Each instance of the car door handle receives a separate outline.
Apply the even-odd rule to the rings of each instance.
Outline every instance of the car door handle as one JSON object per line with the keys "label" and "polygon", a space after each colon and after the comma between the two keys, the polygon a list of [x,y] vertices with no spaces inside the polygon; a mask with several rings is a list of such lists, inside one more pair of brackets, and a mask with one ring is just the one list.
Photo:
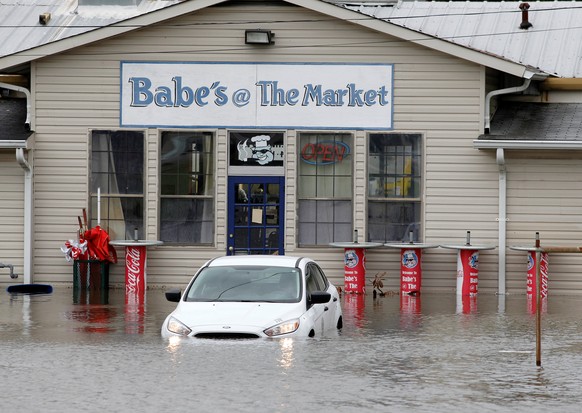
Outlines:
{"label": "car door handle", "polygon": [[335,298],[334,296],[333,301],[336,302],[337,300],[336,296]]}
{"label": "car door handle", "polygon": [[324,311],[328,311],[329,309],[326,305],[324,308]]}

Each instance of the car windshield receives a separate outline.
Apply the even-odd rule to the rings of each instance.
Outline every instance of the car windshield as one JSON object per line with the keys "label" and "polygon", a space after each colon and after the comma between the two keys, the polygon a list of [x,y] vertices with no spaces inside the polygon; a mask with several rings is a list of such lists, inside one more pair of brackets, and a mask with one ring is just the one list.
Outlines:
{"label": "car windshield", "polygon": [[300,301],[301,285],[300,271],[294,268],[263,266],[220,266],[203,268],[190,287],[186,295],[186,301],[222,301],[291,303]]}

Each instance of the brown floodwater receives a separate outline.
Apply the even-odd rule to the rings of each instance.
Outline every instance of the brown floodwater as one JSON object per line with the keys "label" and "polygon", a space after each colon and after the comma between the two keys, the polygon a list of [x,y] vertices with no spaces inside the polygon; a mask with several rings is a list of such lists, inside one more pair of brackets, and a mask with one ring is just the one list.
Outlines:
{"label": "brown floodwater", "polygon": [[535,357],[535,308],[522,296],[481,295],[476,299],[464,302],[452,294],[424,294],[418,297],[348,295],[343,297],[344,327],[340,332],[316,339],[242,340],[163,340],[160,335],[160,324],[176,304],[165,301],[163,290],[148,290],[145,304],[138,308],[125,304],[124,290],[114,289],[97,296],[80,295],[67,288],[56,289],[50,294],[38,295],[8,294],[4,287],[0,293],[0,374],[3,386],[0,392],[0,411],[7,412],[102,412],[124,411],[157,412],[165,410],[180,412],[287,412],[320,410],[346,412],[364,411],[459,412],[468,410],[494,412],[578,411],[582,403],[582,322],[582,296],[550,296],[542,310],[542,366],[537,368]]}

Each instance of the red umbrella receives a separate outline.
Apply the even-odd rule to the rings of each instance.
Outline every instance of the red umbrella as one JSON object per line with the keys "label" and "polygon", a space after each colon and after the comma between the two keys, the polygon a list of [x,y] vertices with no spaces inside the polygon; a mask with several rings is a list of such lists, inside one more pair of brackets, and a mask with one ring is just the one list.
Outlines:
{"label": "red umbrella", "polygon": [[108,261],[112,263],[117,263],[117,255],[115,249],[109,244],[110,238],[107,232],[98,225],[84,232],[84,237],[87,242],[87,250],[90,258],[94,258],[101,261]]}

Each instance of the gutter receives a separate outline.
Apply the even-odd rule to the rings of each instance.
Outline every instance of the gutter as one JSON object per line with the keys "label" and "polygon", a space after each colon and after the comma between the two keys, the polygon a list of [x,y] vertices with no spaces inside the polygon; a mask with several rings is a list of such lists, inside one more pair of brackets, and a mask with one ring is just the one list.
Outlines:
{"label": "gutter", "polygon": [[508,149],[531,150],[550,150],[548,149],[557,150],[582,150],[582,141],[567,141],[563,140],[547,141],[525,140],[521,140],[517,139],[513,140],[483,139],[478,139],[473,141],[474,148],[479,149]]}
{"label": "gutter", "polygon": [[[0,147],[12,148],[16,148],[16,160],[24,171],[25,176],[24,187],[24,232],[23,236],[24,240],[24,283],[29,285],[32,281],[32,218],[33,210],[32,206],[33,192],[32,180],[33,174],[33,170],[26,158],[24,151],[27,147],[27,141],[22,141],[11,140],[4,141]],[[28,131],[34,130],[31,119],[31,94],[29,90],[23,87],[2,82],[0,82],[0,88],[21,92],[26,95],[26,110],[25,129]]]}
{"label": "gutter", "polygon": [[[516,140],[474,140],[474,147],[478,149],[496,149],[496,162],[499,170],[498,177],[498,241],[499,245],[498,252],[498,295],[506,295],[506,256],[507,234],[507,175],[504,149],[513,149],[546,149],[548,145],[537,147],[541,142]],[[530,85],[533,77],[540,81],[540,74],[526,70],[523,76],[525,80],[521,86],[506,88],[492,91],[487,94],[485,99],[484,132],[487,136],[490,132],[491,110],[491,100],[495,97],[500,95],[517,93],[525,91]],[[568,142],[568,144],[575,144],[575,142]],[[582,150],[582,145],[578,147]]]}
{"label": "gutter", "polygon": [[24,284],[32,284],[32,200],[32,193],[33,195],[32,185],[33,169],[25,157],[23,148],[16,148],[16,159],[23,169],[25,174],[24,197]]}
{"label": "gutter", "polygon": [[499,95],[516,93],[521,92],[527,89],[531,82],[531,77],[525,79],[523,84],[521,86],[502,89],[497,90],[490,92],[486,95],[485,102],[485,124],[484,131],[485,129],[485,134],[489,134],[490,130],[491,111],[490,107],[492,98]]}
{"label": "gutter", "polygon": [[6,83],[0,82],[0,88],[4,88],[10,90],[17,91],[25,94],[27,102],[26,107],[26,112],[25,129],[28,131],[34,130],[31,124],[31,94],[29,90],[23,87],[10,84]]}

